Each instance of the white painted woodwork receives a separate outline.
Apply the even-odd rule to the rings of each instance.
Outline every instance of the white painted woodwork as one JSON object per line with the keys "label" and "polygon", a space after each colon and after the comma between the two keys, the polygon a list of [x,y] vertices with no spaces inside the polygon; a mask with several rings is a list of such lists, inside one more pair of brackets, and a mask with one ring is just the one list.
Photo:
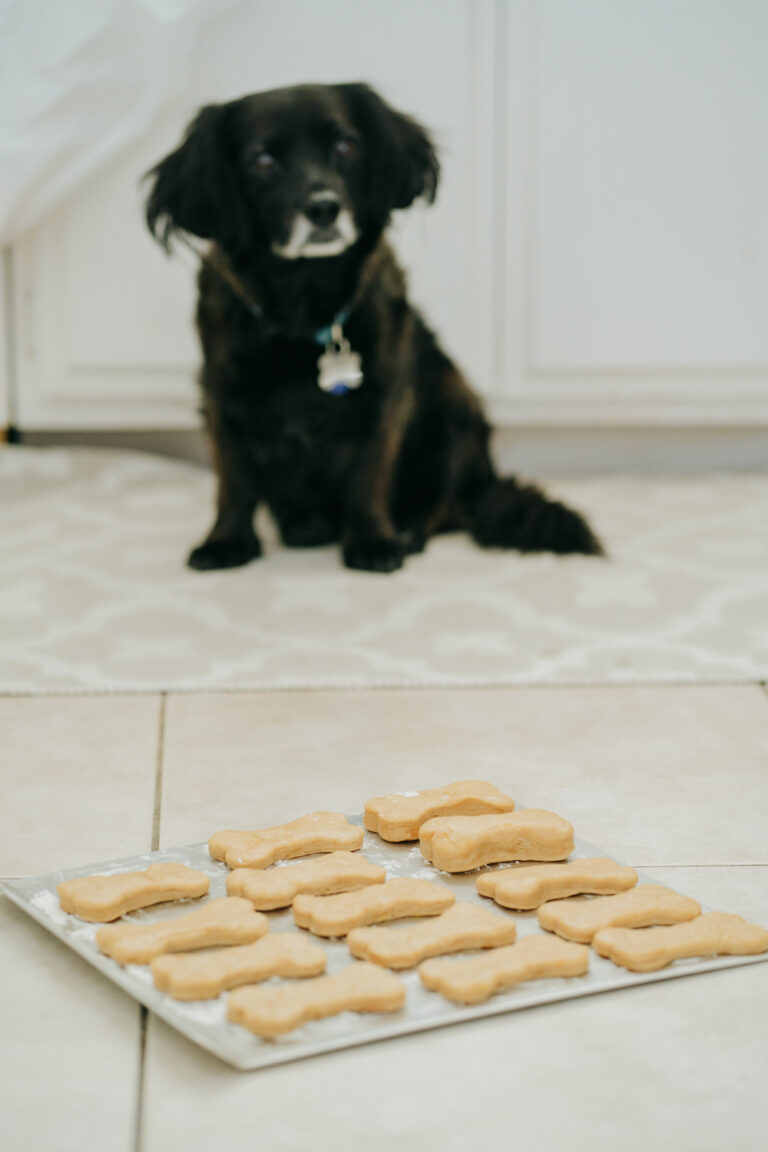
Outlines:
{"label": "white painted woodwork", "polygon": [[17,289],[22,314],[19,421],[23,428],[187,427],[199,423],[194,375],[199,355],[191,321],[194,305],[193,258],[183,252],[170,263],[144,232],[137,178],[148,166],[177,144],[183,126],[202,102],[229,99],[250,91],[305,81],[368,80],[396,105],[431,126],[444,158],[444,175],[437,204],[429,210],[419,205],[395,223],[396,244],[412,274],[412,294],[462,363],[469,365],[482,385],[490,380],[491,285],[485,272],[491,260],[492,138],[483,113],[490,103],[493,5],[489,0],[391,0],[375,7],[352,0],[287,0],[279,4],[257,2],[225,12],[201,51],[186,108],[173,110],[148,138],[125,152],[19,243]]}
{"label": "white painted woodwork", "polygon": [[9,266],[11,255],[9,250],[0,250],[0,444],[3,438],[3,433],[11,421],[10,371],[11,365],[10,359],[11,353],[9,325],[10,317],[8,296]]}
{"label": "white painted woodwork", "polygon": [[495,420],[516,426],[768,426],[768,16],[763,0],[351,0],[260,0],[225,11],[198,54],[186,100],[25,237],[14,249],[18,360],[18,422],[21,428],[184,428],[198,425],[193,259],[182,251],[169,262],[145,233],[137,182],[141,172],[172,147],[199,104],[288,83],[365,79],[432,129],[442,154],[444,179],[435,208],[402,214],[394,229],[396,246],[410,269],[413,297],[488,401]]}
{"label": "white painted woodwork", "polygon": [[546,424],[768,424],[768,71],[765,67],[768,7],[759,0],[537,0],[509,0],[503,9],[507,67],[502,151],[506,154],[506,248],[501,388],[495,397],[494,412],[504,422]]}

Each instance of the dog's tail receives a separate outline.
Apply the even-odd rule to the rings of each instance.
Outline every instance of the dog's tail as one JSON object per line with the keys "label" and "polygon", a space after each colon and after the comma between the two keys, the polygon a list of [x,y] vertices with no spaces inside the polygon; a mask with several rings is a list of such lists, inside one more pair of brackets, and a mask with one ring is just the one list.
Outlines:
{"label": "dog's tail", "polygon": [[604,552],[602,544],[582,515],[562,503],[552,500],[537,487],[520,485],[514,478],[494,478],[488,477],[482,487],[474,492],[466,507],[470,531],[480,546],[515,549],[524,552],[550,551],[558,554],[578,553],[602,556]]}

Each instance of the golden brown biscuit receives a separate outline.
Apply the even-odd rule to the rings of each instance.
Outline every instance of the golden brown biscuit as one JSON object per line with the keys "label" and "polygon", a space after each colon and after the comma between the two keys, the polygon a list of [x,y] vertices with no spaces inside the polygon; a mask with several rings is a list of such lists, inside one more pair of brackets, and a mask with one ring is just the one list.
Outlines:
{"label": "golden brown biscuit", "polygon": [[246,867],[265,868],[279,860],[338,850],[358,850],[363,844],[363,830],[350,824],[344,816],[339,813],[320,811],[303,816],[283,825],[254,831],[222,831],[213,835],[207,844],[212,858],[225,861],[230,868]]}
{"label": "golden brown biscuit", "polygon": [[349,893],[325,896],[298,895],[293,902],[293,912],[295,923],[319,936],[336,937],[345,935],[354,928],[409,917],[435,916],[447,910],[455,901],[455,894],[447,888],[424,879],[398,878],[381,885],[375,885]]}
{"label": "golden brown biscuit", "polygon": [[232,897],[224,897],[212,900],[188,914],[171,919],[146,924],[126,923],[111,925],[100,929],[96,934],[96,941],[101,951],[121,964],[148,964],[154,957],[166,952],[179,952],[215,946],[249,943],[268,933],[269,921],[263,914],[256,912],[248,900]]}
{"label": "golden brown biscuit", "polygon": [[306,978],[319,975],[325,971],[326,955],[323,949],[303,935],[291,932],[270,934],[251,944],[220,948],[199,953],[160,954],[151,961],[151,969],[156,987],[178,1000],[190,1001],[215,998],[223,991],[247,984],[262,982],[274,976],[285,978]]}
{"label": "golden brown biscuit", "polygon": [[748,922],[736,915],[718,912],[704,914],[686,922],[667,927],[634,928],[604,928],[595,934],[591,944],[600,955],[610,959],[616,964],[638,972],[656,971],[678,959],[719,955],[752,955],[768,951],[768,930]]}
{"label": "golden brown biscuit", "polygon": [[492,863],[520,860],[539,860],[548,861],[564,859],[574,850],[573,828],[567,821],[551,812],[537,809],[527,809],[500,815],[440,817],[427,821],[420,829],[420,846],[422,855],[436,867],[447,872],[464,872]]}
{"label": "golden brown biscuit", "polygon": [[183,864],[172,862],[156,862],[144,870],[108,875],[91,875],[64,881],[57,886],[61,907],[64,911],[91,922],[108,922],[117,919],[128,912],[168,901],[201,897],[208,893],[210,882],[206,875]]}
{"label": "golden brown biscuit", "polygon": [[249,868],[237,868],[227,876],[227,890],[230,895],[242,896],[250,900],[255,908],[266,911],[290,906],[294,898],[301,893],[323,895],[351,891],[374,884],[382,884],[386,879],[386,869],[372,863],[357,853],[341,851],[331,853],[298,863],[264,870]]}
{"label": "golden brown biscuit", "polygon": [[574,977],[586,974],[589,964],[589,948],[550,935],[537,934],[526,937],[516,944],[494,949],[484,954],[466,959],[430,959],[420,966],[419,975],[426,988],[440,992],[445,998],[458,1003],[475,1004],[486,1000],[495,994],[508,989],[519,982],[554,977]]}
{"label": "golden brown biscuit", "polygon": [[625,891],[636,885],[638,877],[635,870],[604,858],[590,858],[565,863],[521,865],[482,873],[476,880],[476,888],[479,894],[490,897],[501,906],[516,910],[532,910],[547,901],[582,894],[607,895]]}
{"label": "golden brown biscuit", "polygon": [[459,902],[439,916],[417,925],[361,928],[353,930],[347,937],[347,943],[353,956],[387,967],[397,969],[409,968],[430,957],[469,949],[490,948],[513,943],[516,937],[516,926],[513,919],[468,902]]}
{"label": "golden brown biscuit", "polygon": [[542,928],[556,933],[563,938],[588,944],[597,932],[606,927],[643,927],[651,925],[668,925],[693,919],[701,913],[700,905],[693,899],[683,896],[664,886],[652,884],[642,884],[622,894],[602,897],[577,897],[549,902],[539,907],[538,920]]}
{"label": "golden brown biscuit", "polygon": [[514,801],[492,784],[481,780],[466,780],[423,791],[391,794],[370,799],[365,805],[364,818],[365,827],[390,843],[418,839],[421,826],[429,819],[439,816],[501,813],[514,810]]}
{"label": "golden brown biscuit", "polygon": [[396,977],[371,964],[354,963],[332,975],[280,987],[246,987],[237,989],[229,995],[227,1013],[228,1019],[265,1038],[271,1038],[293,1030],[306,1022],[338,1014],[344,1011],[367,1012],[395,1012],[401,1009],[405,1001],[405,986]]}

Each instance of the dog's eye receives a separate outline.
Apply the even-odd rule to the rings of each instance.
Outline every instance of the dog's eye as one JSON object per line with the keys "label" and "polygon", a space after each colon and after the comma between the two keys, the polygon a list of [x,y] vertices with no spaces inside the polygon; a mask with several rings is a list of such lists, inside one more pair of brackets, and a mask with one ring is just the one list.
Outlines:
{"label": "dog's eye", "polygon": [[277,165],[277,161],[273,155],[267,151],[258,151],[254,157],[253,162],[256,169],[260,174],[265,175],[271,174],[275,169]]}
{"label": "dog's eye", "polygon": [[350,159],[357,153],[357,145],[355,141],[347,137],[339,137],[334,144],[334,153],[340,158],[344,160]]}

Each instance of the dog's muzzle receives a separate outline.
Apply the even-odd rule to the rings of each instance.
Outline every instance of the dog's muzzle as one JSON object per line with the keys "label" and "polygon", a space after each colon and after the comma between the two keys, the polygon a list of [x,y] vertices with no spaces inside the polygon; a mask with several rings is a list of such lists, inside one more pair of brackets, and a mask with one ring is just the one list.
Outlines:
{"label": "dog's muzzle", "polygon": [[277,255],[288,259],[325,257],[338,255],[356,241],[358,234],[351,213],[347,208],[342,208],[339,198],[332,191],[314,192],[300,213],[295,216],[288,239],[285,244],[273,243],[273,250]]}

